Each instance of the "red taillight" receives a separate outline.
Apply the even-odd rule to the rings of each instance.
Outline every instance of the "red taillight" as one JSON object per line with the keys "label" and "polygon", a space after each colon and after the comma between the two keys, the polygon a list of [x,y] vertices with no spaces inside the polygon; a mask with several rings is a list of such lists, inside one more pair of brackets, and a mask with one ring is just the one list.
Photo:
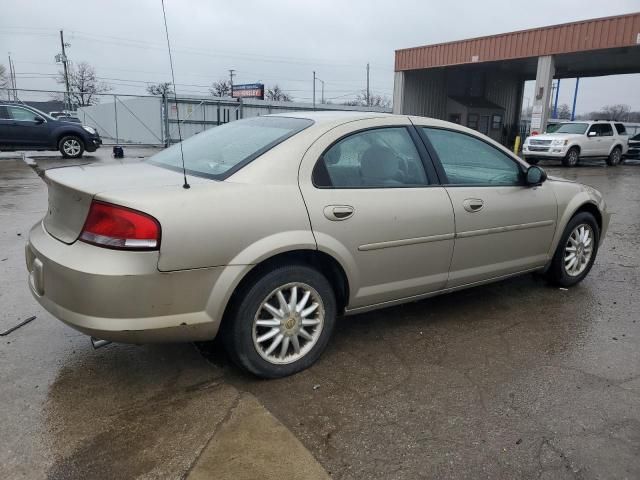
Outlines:
{"label": "red taillight", "polygon": [[159,248],[161,232],[159,222],[150,215],[124,207],[93,200],[80,237],[81,241],[108,248],[134,250],[154,250]]}

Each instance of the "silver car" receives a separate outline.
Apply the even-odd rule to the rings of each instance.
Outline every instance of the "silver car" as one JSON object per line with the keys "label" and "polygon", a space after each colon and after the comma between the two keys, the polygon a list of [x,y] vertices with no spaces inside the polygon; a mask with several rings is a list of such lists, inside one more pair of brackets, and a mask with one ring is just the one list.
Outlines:
{"label": "silver car", "polygon": [[566,287],[579,283],[589,272],[610,220],[601,194],[588,186],[547,176],[541,168],[529,165],[489,138],[458,125],[428,118],[357,112],[299,112],[237,121],[204,132],[139,163],[48,169],[49,207],[45,218],[31,229],[26,252],[30,288],[37,300],[52,314],[75,329],[101,340],[136,343],[211,340],[220,332],[231,357],[243,368],[261,377],[283,377],[313,365],[327,345],[338,315],[348,315],[416,300],[533,271],[543,271],[551,281]]}

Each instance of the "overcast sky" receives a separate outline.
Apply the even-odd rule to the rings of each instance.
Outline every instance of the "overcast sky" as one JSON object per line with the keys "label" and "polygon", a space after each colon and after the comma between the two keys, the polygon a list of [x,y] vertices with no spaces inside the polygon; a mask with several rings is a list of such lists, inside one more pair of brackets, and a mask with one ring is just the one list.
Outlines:
{"label": "overcast sky", "polygon": [[[325,97],[337,103],[352,97],[365,86],[365,64],[371,63],[371,89],[377,94],[392,96],[394,50],[404,48],[592,18],[640,11],[640,0],[587,1],[583,0],[539,0],[535,3],[492,0],[423,1],[415,0],[319,0],[315,1],[273,0],[265,1],[165,0],[172,44],[178,93],[205,94],[212,81],[228,78],[228,68],[236,69],[236,83],[264,82],[268,86],[277,83],[297,100],[311,101],[312,70],[325,82]],[[73,62],[86,61],[94,66],[98,75],[118,93],[144,93],[145,82],[170,81],[170,75],[160,0],[67,0],[63,1],[0,0],[0,63],[6,64],[7,53],[11,52],[16,67],[18,88],[57,89],[53,76],[60,69],[53,58],[60,50],[59,29],[64,29],[66,41],[71,44],[67,55]],[[640,111],[640,75],[626,75],[581,80],[577,111],[588,112],[606,104],[625,103]],[[560,103],[571,103],[575,80],[561,81]]]}

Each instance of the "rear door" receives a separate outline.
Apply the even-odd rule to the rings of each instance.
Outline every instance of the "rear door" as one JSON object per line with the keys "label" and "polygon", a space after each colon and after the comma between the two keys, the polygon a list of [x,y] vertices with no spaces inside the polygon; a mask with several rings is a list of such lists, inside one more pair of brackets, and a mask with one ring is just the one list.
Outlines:
{"label": "rear door", "polygon": [[10,121],[8,125],[8,141],[12,144],[17,147],[28,149],[28,148],[47,147],[49,140],[49,131],[46,119],[35,112],[29,109],[20,106],[12,105],[6,107],[9,115]]}
{"label": "rear door", "polygon": [[453,247],[454,223],[452,206],[445,189],[437,183],[434,167],[425,159],[426,151],[407,118],[398,117],[355,121],[337,127],[321,136],[306,152],[301,165],[299,183],[309,214],[313,232],[320,250],[329,253],[340,261],[348,275],[351,289],[349,307],[354,308],[415,296],[442,289],[446,284]]}
{"label": "rear door", "polygon": [[456,234],[454,250],[447,287],[456,287],[544,266],[547,261],[557,218],[557,201],[551,185],[544,183],[537,187],[524,186],[524,165],[484,139],[471,134],[444,128],[419,127],[436,165],[441,180],[445,185],[454,209]]}

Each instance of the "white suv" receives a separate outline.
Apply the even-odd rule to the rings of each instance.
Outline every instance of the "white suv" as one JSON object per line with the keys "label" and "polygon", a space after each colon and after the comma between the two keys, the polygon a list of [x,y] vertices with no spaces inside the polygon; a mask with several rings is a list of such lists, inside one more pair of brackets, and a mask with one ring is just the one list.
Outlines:
{"label": "white suv", "polygon": [[623,123],[608,121],[579,121],[564,123],[552,133],[547,133],[540,135],[527,137],[523,145],[523,155],[526,161],[531,164],[537,164],[540,159],[554,159],[561,160],[564,166],[571,167],[576,165],[581,158],[606,158],[607,164],[613,166],[618,165],[622,160],[628,149],[628,139]]}

